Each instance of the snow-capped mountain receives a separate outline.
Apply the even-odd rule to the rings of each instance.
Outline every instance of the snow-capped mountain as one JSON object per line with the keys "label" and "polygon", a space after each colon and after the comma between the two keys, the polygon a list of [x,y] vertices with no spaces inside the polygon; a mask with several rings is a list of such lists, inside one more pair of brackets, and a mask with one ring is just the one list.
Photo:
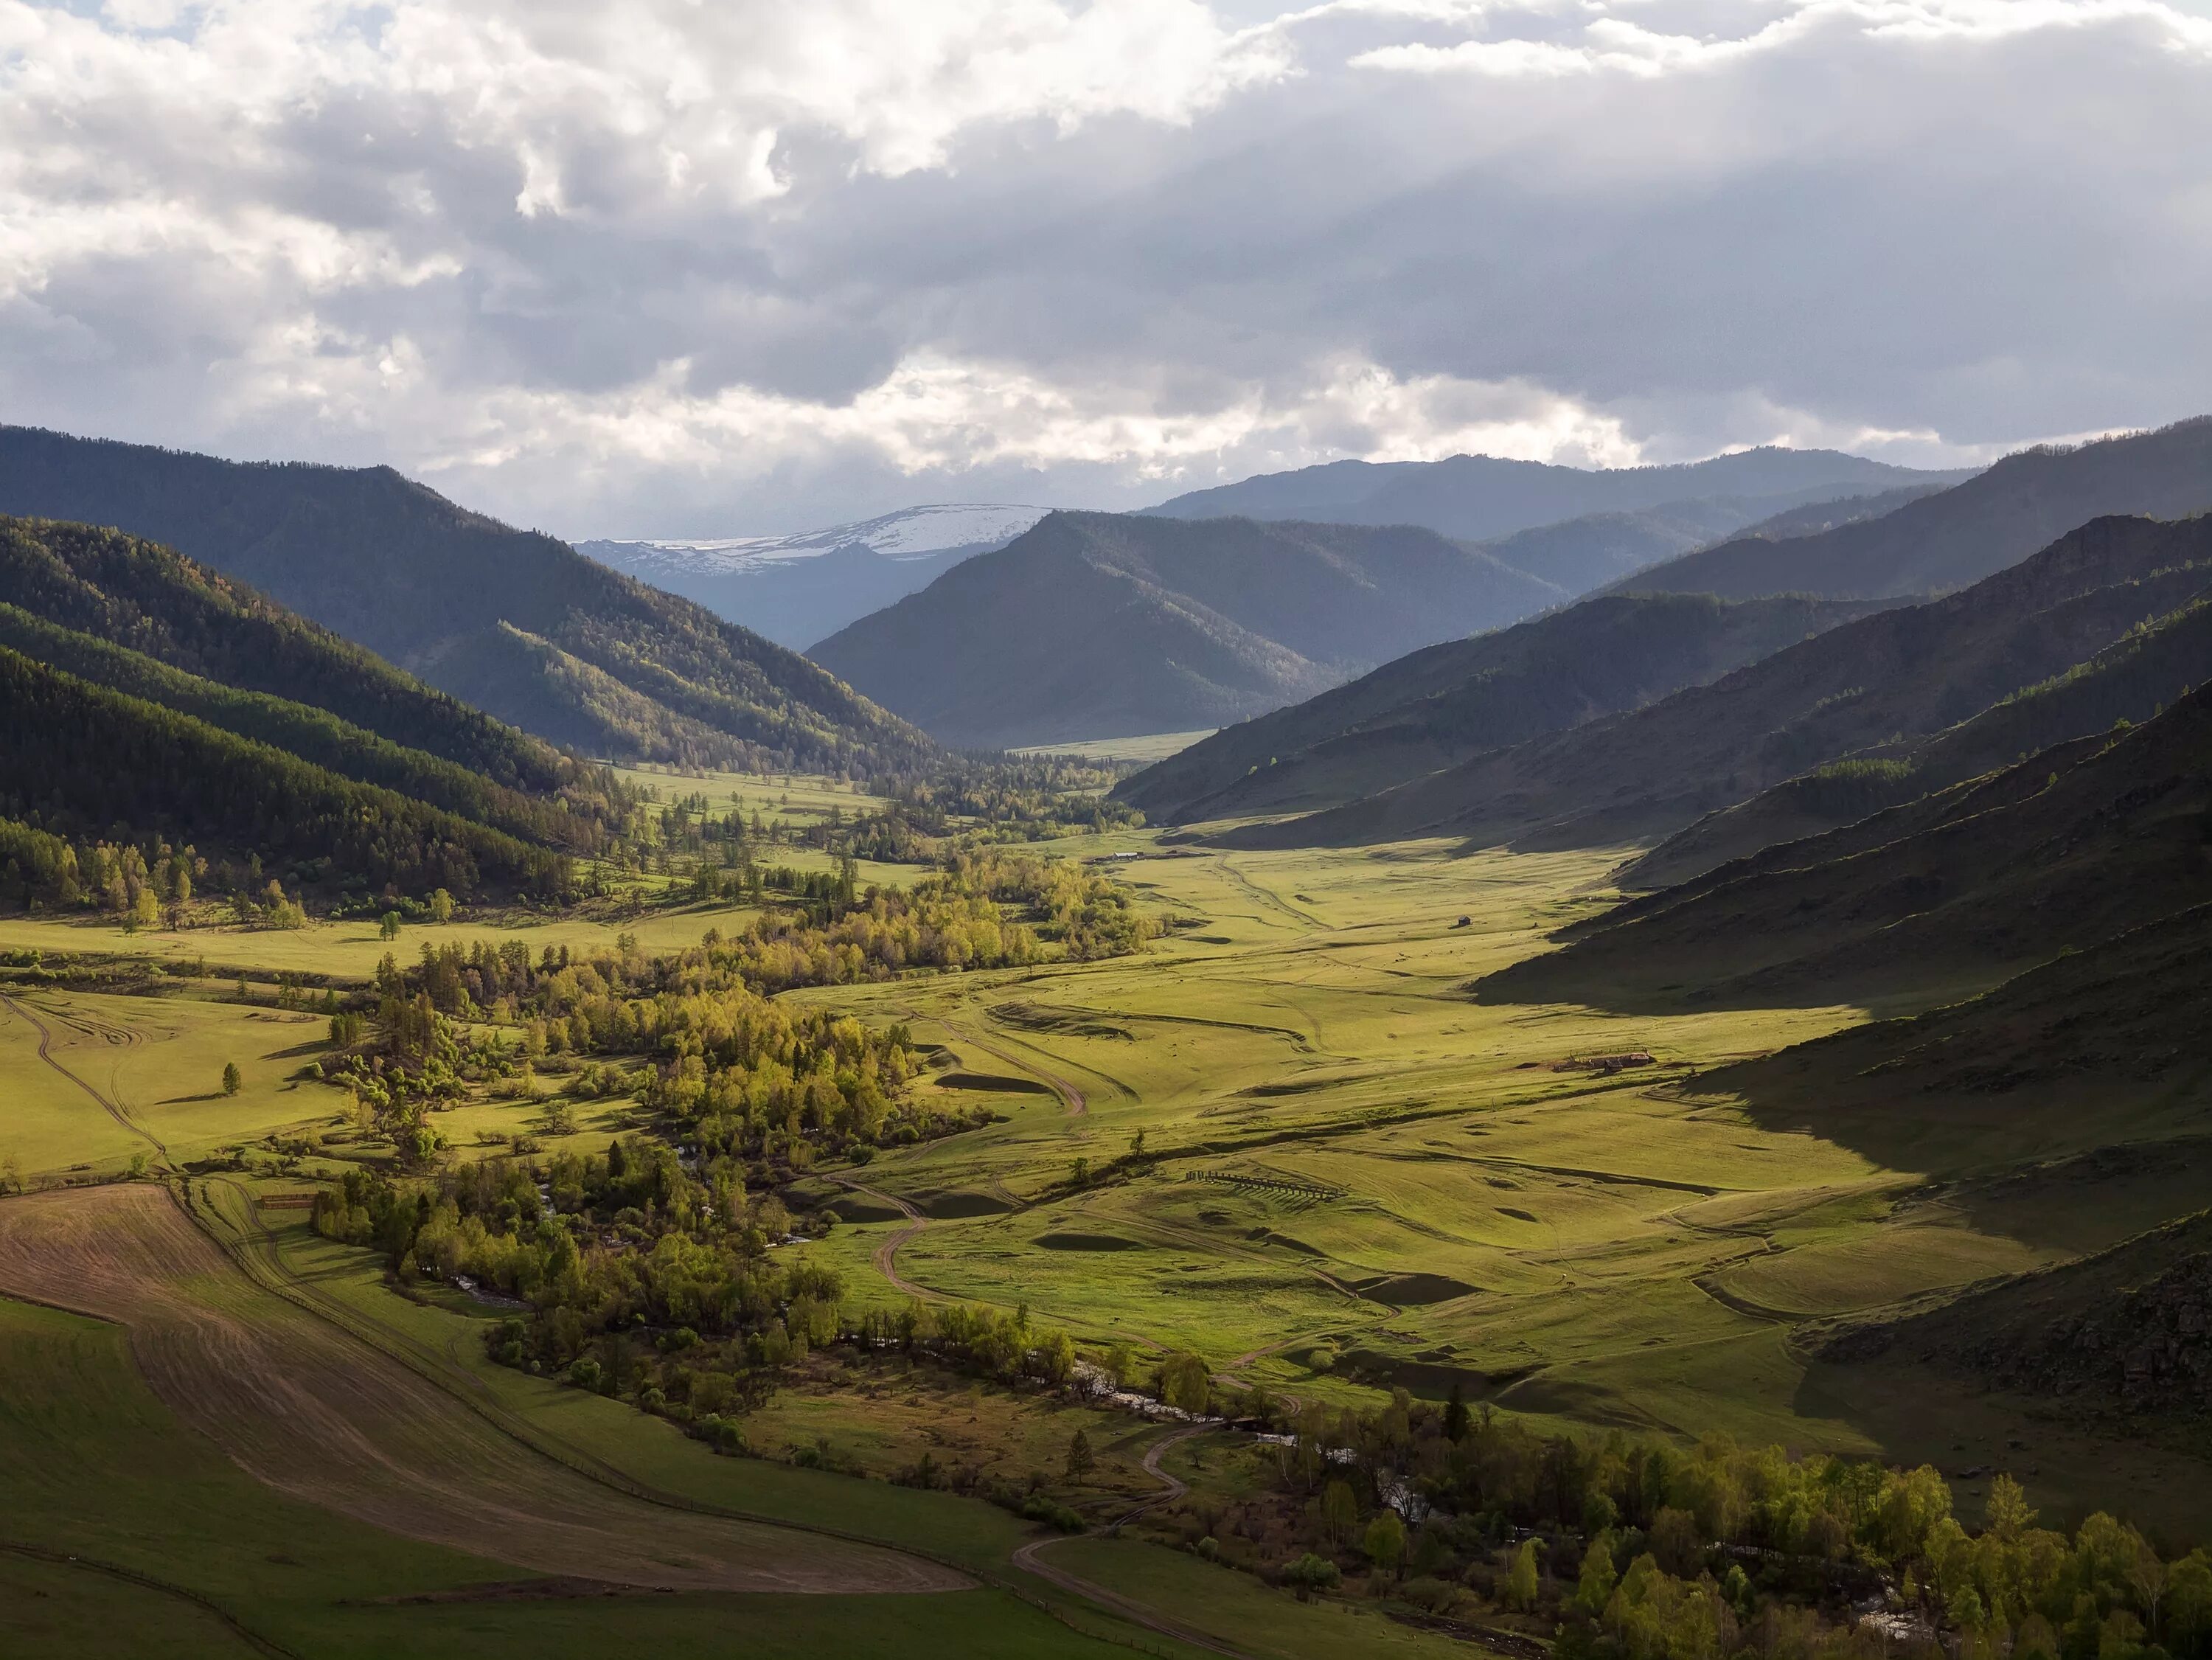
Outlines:
{"label": "snow-capped mountain", "polygon": [[872,519],[793,535],[686,540],[595,540],[576,544],[580,552],[641,580],[695,600],[783,644],[801,649],[927,584],[944,570],[969,556],[1004,546],[1045,516],[1046,508],[1006,504],[942,504],[912,508]]}

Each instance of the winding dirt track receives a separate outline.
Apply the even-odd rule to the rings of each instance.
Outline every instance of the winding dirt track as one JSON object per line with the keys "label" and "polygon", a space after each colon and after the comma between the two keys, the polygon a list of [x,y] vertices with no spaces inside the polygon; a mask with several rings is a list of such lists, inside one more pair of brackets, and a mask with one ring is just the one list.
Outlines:
{"label": "winding dirt track", "polygon": [[972,1031],[937,1015],[922,1017],[936,1024],[958,1041],[967,1042],[1047,1084],[1062,1099],[1068,1116],[1085,1116],[1087,1112],[1087,1099],[1083,1091],[1070,1080],[1024,1057],[1016,1054]]}
{"label": "winding dirt track", "polygon": [[146,1141],[166,1159],[167,1155],[167,1145],[132,1120],[119,1104],[64,1066],[50,1054],[52,1031],[37,1015],[15,998],[0,993],[0,1003],[27,1021],[39,1032],[38,1058],[70,1081],[97,1104],[124,1129]]}
{"label": "winding dirt track", "polygon": [[[1012,1554],[1014,1564],[1066,1591],[1099,1604],[1143,1627],[1189,1645],[1243,1660],[1244,1652],[1196,1629],[1166,1618],[1146,1605],[1127,1598],[1042,1560],[1042,1551],[1066,1540],[1050,1535],[1028,1542]],[[1141,1462],[1145,1470],[1163,1484],[1161,1492],[1122,1514],[1103,1531],[1110,1536],[1129,1522],[1155,1508],[1182,1497],[1188,1485],[1160,1468],[1159,1459],[1172,1446],[1212,1427],[1194,1425],[1164,1436],[1149,1449]]]}
{"label": "winding dirt track", "polygon": [[187,1219],[166,1189],[137,1184],[39,1193],[0,1202],[0,1290],[123,1324],[149,1385],[185,1423],[206,1434],[243,1468],[277,1491],[389,1530],[531,1570],[656,1590],[831,1593],[935,1591],[964,1587],[964,1577],[917,1557],[771,1526],[658,1506],[536,1456],[404,1365],[255,1285]]}
{"label": "winding dirt track", "polygon": [[951,1300],[944,1295],[904,1279],[898,1272],[896,1262],[896,1251],[929,1225],[929,1219],[903,1197],[868,1188],[848,1177],[831,1177],[852,1191],[895,1207],[908,1220],[908,1225],[886,1237],[876,1247],[872,1258],[874,1267],[895,1289],[921,1300],[941,1302]]}

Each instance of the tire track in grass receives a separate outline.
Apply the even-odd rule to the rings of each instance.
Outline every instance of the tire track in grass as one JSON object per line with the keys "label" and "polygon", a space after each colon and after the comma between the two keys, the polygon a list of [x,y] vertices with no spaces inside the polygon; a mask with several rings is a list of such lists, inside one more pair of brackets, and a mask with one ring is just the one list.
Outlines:
{"label": "tire track in grass", "polygon": [[1026,1060],[991,1041],[959,1025],[940,1015],[920,1015],[909,1011],[910,1018],[929,1019],[958,1041],[964,1041],[1045,1083],[1063,1102],[1068,1116],[1084,1116],[1087,1112],[1087,1097],[1073,1082],[1032,1061]]}
{"label": "tire track in grass", "polygon": [[930,1219],[904,1198],[864,1186],[848,1177],[833,1176],[829,1178],[852,1191],[892,1206],[903,1215],[908,1224],[877,1244],[872,1258],[874,1267],[895,1289],[923,1301],[945,1302],[953,1299],[904,1279],[896,1269],[896,1252],[929,1225]]}
{"label": "tire track in grass", "polygon": [[48,1565],[90,1572],[186,1602],[212,1616],[254,1652],[274,1660],[304,1660],[298,1652],[253,1630],[232,1613],[203,1594],[116,1564],[93,1558],[64,1553],[16,1541],[0,1540],[0,1553]]}
{"label": "tire track in grass", "polygon": [[[1187,1645],[1237,1660],[1249,1660],[1244,1651],[1042,1560],[1042,1553],[1053,1545],[1066,1542],[1064,1538],[1048,1536],[1028,1542],[1012,1554],[1014,1564],[1066,1591],[1098,1604],[1150,1630]],[[1161,1491],[1120,1516],[1103,1531],[1103,1536],[1114,1537],[1125,1524],[1164,1505],[1172,1503],[1188,1492],[1188,1484],[1161,1468],[1159,1461],[1170,1447],[1206,1432],[1212,1426],[1193,1424],[1163,1437],[1148,1450],[1142,1461],[1143,1469],[1163,1485]]]}
{"label": "tire track in grass", "polygon": [[0,994],[0,1003],[29,1023],[39,1032],[38,1058],[85,1093],[125,1130],[149,1143],[167,1162],[169,1152],[164,1142],[133,1121],[118,1104],[69,1069],[49,1052],[52,1034],[46,1024],[24,1004],[7,994]]}

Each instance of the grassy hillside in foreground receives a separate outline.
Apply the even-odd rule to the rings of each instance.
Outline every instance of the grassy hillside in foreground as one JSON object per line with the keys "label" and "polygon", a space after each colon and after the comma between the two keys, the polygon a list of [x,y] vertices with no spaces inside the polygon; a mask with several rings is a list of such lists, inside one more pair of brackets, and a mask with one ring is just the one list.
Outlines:
{"label": "grassy hillside in foreground", "polygon": [[1820,1002],[1937,993],[1948,986],[1986,985],[2198,903],[2206,891],[2208,811],[2212,811],[2212,690],[2199,690],[2142,727],[2030,757],[1990,782],[2001,805],[1975,791],[1955,794],[1942,818],[1858,850],[1825,859],[1820,838],[1797,844],[1790,860],[1733,880],[1725,869],[1688,891],[1662,891],[1592,924],[1560,952],[1528,959],[1480,982],[1486,1000],[1645,1003],[1656,997],[1703,1003]]}
{"label": "grassy hillside in foreground", "polygon": [[[389,790],[362,783],[192,717],[101,687],[0,648],[0,820],[36,819],[48,835],[80,839],[113,835],[197,845],[203,858],[258,856],[313,884],[346,880],[421,896],[442,887],[461,899],[482,892],[565,893],[571,879],[568,859]],[[9,830],[9,886],[27,882],[33,898],[64,900],[63,876],[39,869],[32,842],[19,830]]]}
{"label": "grassy hillside in foreground", "polygon": [[[794,653],[585,558],[559,541],[472,514],[386,467],[353,470],[307,465],[252,465],[21,428],[0,428],[0,511],[111,526],[161,543],[246,583],[444,689],[469,686],[492,715],[595,753],[656,759],[866,770],[908,767],[931,752],[927,739]],[[537,637],[647,700],[656,713],[641,720],[574,694],[572,678],[518,671],[502,629]]]}
{"label": "grassy hillside in foreground", "polygon": [[1979,581],[2094,519],[2119,514],[2176,518],[2212,509],[2212,416],[2161,429],[2069,447],[2038,447],[2008,457],[1966,482],[1874,520],[1785,540],[1741,538],[1648,568],[1620,583],[1621,589],[1644,592],[1710,592],[1736,599],[1782,592],[1863,597],[1938,593]]}
{"label": "grassy hillside in foreground", "polygon": [[1623,887],[1647,890],[1672,886],[1741,858],[1849,824],[1875,812],[2003,768],[2039,751],[2108,731],[2117,723],[2146,721],[2212,676],[2212,603],[2200,599],[2137,629],[2075,668],[2021,690],[1956,727],[1917,739],[1885,744],[1786,781],[1680,830],[1622,871]]}
{"label": "grassy hillside in foreground", "polygon": [[949,743],[984,748],[1215,727],[1312,694],[1368,666],[1440,638],[1506,623],[1565,598],[1562,591],[1424,530],[1170,519],[1056,512],[1004,548],[963,561],[923,590],[848,627],[812,649],[815,659]]}
{"label": "grassy hillside in foreground", "polygon": [[1732,604],[1698,595],[1604,596],[1496,631],[1424,648],[1305,702],[1227,728],[1122,781],[1113,793],[1156,821],[1172,823],[1317,808],[1371,794],[1480,751],[1507,746],[1647,702],[1754,661],[1875,607],[1789,597]]}
{"label": "grassy hillside in foreground", "polygon": [[2196,597],[2212,579],[2212,517],[2172,522],[2130,518],[2094,520],[2021,563],[1944,599],[1888,610],[1836,628],[1703,686],[1681,690],[1652,705],[1465,762],[1391,791],[1304,818],[1226,832],[1225,842],[1249,847],[1379,842],[1424,833],[1528,846],[1595,846],[1666,834],[1812,767],[1887,740],[1940,731],[2074,665]]}

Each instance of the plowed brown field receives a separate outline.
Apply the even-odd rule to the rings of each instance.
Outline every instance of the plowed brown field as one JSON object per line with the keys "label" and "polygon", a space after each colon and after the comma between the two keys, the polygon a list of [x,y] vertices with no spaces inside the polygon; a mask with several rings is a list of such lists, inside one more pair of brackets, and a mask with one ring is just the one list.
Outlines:
{"label": "plowed brown field", "polygon": [[183,1420],[210,1437],[246,1471],[288,1494],[396,1532],[525,1569],[637,1586],[693,1590],[848,1593],[937,1591],[965,1585],[958,1574],[918,1558],[801,1532],[662,1507],[601,1486],[520,1445],[412,1371],[256,1286],[190,1222],[164,1189],[132,1184],[44,1193],[0,1201],[0,1291],[123,1323],[149,1385]]}

